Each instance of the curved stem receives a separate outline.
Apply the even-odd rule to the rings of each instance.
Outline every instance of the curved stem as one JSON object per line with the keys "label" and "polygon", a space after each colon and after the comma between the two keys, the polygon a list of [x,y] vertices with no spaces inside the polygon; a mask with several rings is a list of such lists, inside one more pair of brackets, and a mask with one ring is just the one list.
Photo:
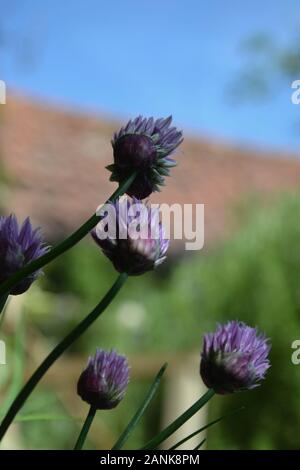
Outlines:
{"label": "curved stem", "polygon": [[[95,213],[91,218],[86,221],[83,225],[70,236],[58,245],[53,248],[44,255],[28,264],[19,270],[0,285],[0,296],[10,291],[12,287],[22,280],[24,278],[36,271],[40,269],[72,247],[76,244],[94,228],[100,220],[101,217]],[[113,194],[106,202],[105,204],[116,201],[120,196],[126,192],[136,177],[136,173],[133,173],[125,182],[121,184],[117,190]]]}
{"label": "curved stem", "polygon": [[89,431],[91,425],[95,416],[97,410],[95,407],[91,406],[78,438],[74,448],[74,450],[81,450],[83,446]]}
{"label": "curved stem", "polygon": [[91,313],[81,322],[57,345],[36,370],[22,389],[17,396],[9,409],[0,426],[0,440],[2,439],[10,425],[19,411],[38,383],[52,365],[65,351],[68,347],[72,345],[105,310],[117,294],[126,280],[128,276],[126,273],[121,273],[111,288]]}

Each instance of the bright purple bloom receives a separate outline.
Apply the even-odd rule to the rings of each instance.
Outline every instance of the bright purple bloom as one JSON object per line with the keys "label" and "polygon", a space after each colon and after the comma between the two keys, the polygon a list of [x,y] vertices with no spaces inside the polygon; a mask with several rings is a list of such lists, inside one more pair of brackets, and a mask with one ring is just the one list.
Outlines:
{"label": "bright purple bloom", "polygon": [[126,357],[118,354],[113,350],[109,352],[99,349],[97,349],[94,357],[90,357],[86,369],[82,372],[77,385],[77,392],[82,399],[97,409],[110,409],[116,407],[123,398],[126,392],[127,386],[129,382],[129,365]]}
{"label": "bright purple bloom", "polygon": [[135,120],[131,120],[117,133],[115,133],[112,143],[114,155],[114,163],[106,167],[112,173],[109,180],[121,183],[133,173],[133,171],[138,171],[138,175],[127,192],[128,195],[141,199],[148,197],[153,191],[159,191],[159,186],[164,185],[164,177],[169,175],[169,171],[171,167],[176,166],[175,160],[170,156],[173,152],[183,141],[183,136],[182,132],[171,126],[172,115],[165,119],[161,118],[156,120],[152,117],[147,119],[139,115]]}
{"label": "bright purple bloom", "polygon": [[106,231],[106,221],[104,218],[91,233],[95,241],[101,248],[103,252],[112,262],[115,268],[118,272],[125,272],[130,275],[140,275],[160,265],[166,258],[166,254],[169,244],[169,240],[164,238],[164,234],[161,222],[159,220],[159,211],[154,209],[134,198],[131,202],[128,198],[124,198],[110,205],[115,216],[108,217],[108,223],[111,222],[115,228],[115,234],[113,235],[110,230]]}
{"label": "bright purple bloom", "polygon": [[[50,248],[44,244],[40,229],[33,230],[29,217],[25,220],[20,228],[16,218],[13,214],[7,217],[5,216],[0,217],[0,282],[3,282],[21,268],[37,258],[45,254]],[[38,277],[42,274],[42,270],[38,270],[21,281],[11,289],[10,294],[17,295],[24,293]]]}
{"label": "bright purple bloom", "polygon": [[264,335],[257,332],[257,328],[252,328],[241,322],[235,321],[231,321],[224,325],[218,325],[217,330],[213,333],[205,334],[200,369],[201,377],[208,388],[214,389],[216,393],[225,394],[254,388],[259,386],[259,382],[265,378],[265,374],[270,365],[268,358],[270,348],[270,344]]}

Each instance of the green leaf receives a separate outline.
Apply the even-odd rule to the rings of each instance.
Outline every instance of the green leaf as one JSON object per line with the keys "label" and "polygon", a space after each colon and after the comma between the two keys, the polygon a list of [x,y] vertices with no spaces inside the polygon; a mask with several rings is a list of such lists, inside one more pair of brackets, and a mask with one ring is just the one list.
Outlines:
{"label": "green leaf", "polygon": [[155,394],[159,386],[164,373],[167,367],[167,363],[165,363],[160,370],[154,380],[142,404],[136,413],[131,420],[128,425],[112,448],[112,450],[116,450],[121,449],[126,441],[128,440],[129,436],[137,425],[147,409]]}
{"label": "green leaf", "polygon": [[[62,421],[77,420],[77,418],[68,417],[63,415],[46,414],[42,414],[35,413],[31,414],[27,414],[21,415],[14,421],[19,422],[41,421]],[[78,417],[78,421],[81,420]]]}
{"label": "green leaf", "polygon": [[206,438],[205,438],[192,450],[199,450],[205,442],[206,440]]}
{"label": "green leaf", "polygon": [[142,450],[154,449],[165,440],[175,432],[187,421],[195,414],[214,396],[215,392],[211,389],[210,389],[197,401],[185,412],[177,418],[177,419],[158,434],[143,447]]}
{"label": "green leaf", "polygon": [[217,419],[212,421],[184,438],[176,444],[172,446],[169,450],[173,450],[175,449],[187,441],[200,433],[213,425],[230,416],[235,413],[244,409],[244,407],[241,407]]}
{"label": "green leaf", "polygon": [[208,428],[209,427],[218,422],[222,420],[222,416],[221,418],[215,420],[199,429],[187,436],[177,443],[170,448],[169,450],[174,450],[178,447],[192,438]]}

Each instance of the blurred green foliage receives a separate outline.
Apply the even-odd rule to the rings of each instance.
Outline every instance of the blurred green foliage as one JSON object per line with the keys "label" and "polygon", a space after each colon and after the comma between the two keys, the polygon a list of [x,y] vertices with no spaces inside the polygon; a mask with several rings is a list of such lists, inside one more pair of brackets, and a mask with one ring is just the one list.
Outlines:
{"label": "blurred green foliage", "polygon": [[299,437],[300,407],[298,399],[300,392],[300,368],[291,363],[292,341],[300,338],[300,223],[300,197],[298,193],[280,198],[273,207],[250,211],[249,220],[234,238],[203,263],[200,275],[200,283],[204,300],[204,315],[214,318],[218,315],[220,320],[233,319],[240,319],[254,326],[256,325],[270,337],[272,342],[271,360],[272,366],[267,375],[267,379],[257,390],[228,397],[219,397],[211,409],[214,414],[221,409],[223,413],[239,405],[245,405],[247,409],[231,420],[226,420],[209,432],[208,444],[212,448],[264,449],[299,449]]}
{"label": "blurred green foliage", "polygon": [[264,32],[259,32],[248,37],[240,43],[239,52],[241,64],[239,70],[226,91],[226,98],[232,100],[236,104],[256,100],[258,103],[271,98],[278,94],[278,84],[283,83],[284,88],[289,87],[294,80],[298,78],[300,71],[300,42],[298,34],[287,34],[285,41],[281,41],[276,37]]}
{"label": "blurred green foliage", "polygon": [[[299,449],[298,425],[300,421],[300,368],[291,363],[291,343],[300,337],[300,194],[282,195],[273,206],[244,209],[241,227],[231,239],[209,252],[205,250],[193,256],[181,259],[171,271],[161,267],[157,272],[130,279],[109,309],[72,349],[84,356],[94,353],[96,347],[115,348],[122,353],[150,355],[159,351],[164,363],[164,353],[200,350],[203,332],[214,329],[217,321],[239,319],[258,327],[270,337],[273,345],[271,354],[272,366],[263,385],[256,390],[229,396],[217,396],[211,402],[209,420],[214,419],[244,405],[247,409],[223,421],[209,431],[207,444],[209,448],[252,449]],[[28,315],[53,344],[76,323],[92,309],[117,276],[114,270],[95,245],[89,242],[83,242],[47,268],[46,274],[40,284],[43,290],[32,288],[27,303]],[[128,422],[149,385],[146,380],[130,385],[126,399],[117,410],[104,416],[109,428],[116,437]],[[159,421],[160,398],[158,397],[129,443],[127,448],[135,448],[153,435]],[[29,431],[26,423],[28,442],[33,439],[37,447],[42,447],[43,432]],[[40,430],[47,425],[39,423]],[[51,446],[57,445],[55,438]]]}

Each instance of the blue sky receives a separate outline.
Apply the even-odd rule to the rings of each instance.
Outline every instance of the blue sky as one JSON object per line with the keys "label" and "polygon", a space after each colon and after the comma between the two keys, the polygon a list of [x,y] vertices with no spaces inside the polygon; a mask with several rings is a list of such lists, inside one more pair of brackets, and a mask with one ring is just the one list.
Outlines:
{"label": "blue sky", "polygon": [[262,103],[256,100],[242,104],[233,103],[228,98],[229,89],[243,63],[240,44],[255,33],[266,32],[282,44],[294,35],[300,23],[300,4],[298,0],[244,0],[184,0],[154,0],[150,1],[136,0],[67,0],[63,1],[53,0],[11,0],[4,8],[3,27],[14,40],[2,55],[0,77],[12,88],[27,94],[52,101],[95,111],[109,116],[130,117],[139,114],[159,116],[173,114],[176,123],[191,131],[253,145],[298,150],[300,131],[296,132],[295,123],[300,122],[300,106],[291,105],[290,80],[282,80],[270,73],[272,96]]}

